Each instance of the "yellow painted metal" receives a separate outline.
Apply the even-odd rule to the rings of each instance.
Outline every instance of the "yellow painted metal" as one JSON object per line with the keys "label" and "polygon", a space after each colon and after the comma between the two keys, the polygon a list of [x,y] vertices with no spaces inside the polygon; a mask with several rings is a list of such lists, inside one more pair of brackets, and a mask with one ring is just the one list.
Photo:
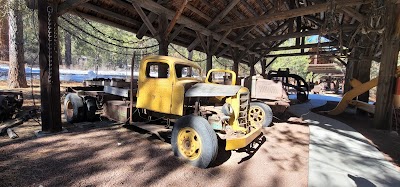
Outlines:
{"label": "yellow painted metal", "polygon": [[226,139],[226,145],[225,149],[228,150],[233,150],[242,148],[246,146],[250,143],[261,134],[261,126],[258,126],[250,132],[245,135],[242,136],[229,139]]}
{"label": "yellow painted metal", "polygon": [[[186,65],[200,69],[200,66],[199,66],[193,62],[186,60],[168,56],[149,56],[141,60],[140,67],[140,72],[138,80],[137,105],[136,103],[137,108],[142,108],[162,113],[179,115],[183,115],[184,88],[184,84],[188,82],[199,82],[199,80],[195,78],[177,78],[175,70],[175,64],[181,64]],[[151,78],[146,76],[146,69],[149,62],[163,63],[168,65],[169,69],[168,75],[169,74],[168,78]]]}
{"label": "yellow painted metal", "polygon": [[212,69],[208,71],[207,74],[205,81],[206,83],[210,83],[214,84],[216,83],[209,82],[209,76],[210,76],[212,72],[216,72],[227,73],[231,74],[232,78],[232,82],[231,85],[236,85],[236,80],[237,80],[236,78],[237,76],[235,72],[230,70],[216,69]]}
{"label": "yellow painted metal", "polygon": [[343,112],[347,107],[352,99],[362,94],[376,86],[377,86],[378,80],[378,78],[371,79],[373,80],[367,82],[360,85],[359,85],[346,93],[344,95],[342,99],[339,103],[333,110],[327,111],[327,114],[332,115],[337,115]]}
{"label": "yellow painted metal", "polygon": [[[350,83],[353,88],[353,89],[344,94],[344,95],[338,105],[332,110],[328,111],[323,111],[326,113],[330,115],[337,115],[341,113],[346,109],[348,105],[352,103],[354,104],[358,104],[361,106],[361,109],[365,109],[367,111],[374,112],[371,107],[364,104],[361,105],[361,104],[353,102],[352,100],[356,97],[377,86],[378,82],[378,77],[375,78],[365,83],[361,83],[361,82],[355,79],[352,79]],[[398,66],[396,72],[396,76],[399,77],[400,75],[400,66]]]}
{"label": "yellow painted metal", "polygon": [[243,93],[249,92],[249,91],[246,87],[242,87],[235,96],[230,97],[225,100],[225,102],[230,104],[233,109],[233,118],[232,115],[229,121],[229,124],[235,132],[236,131],[240,131],[244,133],[247,133],[247,129],[239,126],[239,122],[238,120],[240,109],[240,94]]}
{"label": "yellow painted metal", "polygon": [[252,106],[251,108],[250,106],[249,115],[249,120],[252,125],[252,123],[257,124],[261,124],[265,117],[265,113],[263,109],[261,107],[257,106]]}
{"label": "yellow painted metal", "polygon": [[356,79],[351,79],[350,84],[353,88],[355,88],[361,85],[363,83],[358,80]]}
{"label": "yellow painted metal", "polygon": [[349,102],[349,106],[350,105],[357,107],[357,108],[365,111],[369,113],[374,114],[375,110],[375,106],[371,104],[364,102],[356,100],[352,100]]}
{"label": "yellow painted metal", "polygon": [[186,158],[190,160],[195,160],[199,158],[201,154],[201,150],[202,146],[201,142],[201,138],[199,135],[193,128],[189,127],[186,127],[181,129],[178,133],[177,142],[178,149],[181,154],[182,155]]}

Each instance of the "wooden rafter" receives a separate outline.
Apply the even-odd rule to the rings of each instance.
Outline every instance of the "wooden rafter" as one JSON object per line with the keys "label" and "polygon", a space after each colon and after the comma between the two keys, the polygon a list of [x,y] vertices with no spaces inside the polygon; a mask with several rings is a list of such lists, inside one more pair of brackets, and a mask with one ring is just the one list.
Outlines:
{"label": "wooden rafter", "polygon": [[156,36],[157,35],[157,31],[156,30],[152,24],[152,23],[148,18],[147,16],[142,9],[140,5],[135,2],[132,2],[132,5],[135,9],[146,25],[148,29],[149,29],[153,36]]}
{"label": "wooden rafter", "polygon": [[176,12],[175,16],[173,18],[169,24],[167,29],[165,33],[165,37],[168,37],[169,34],[173,29],[177,21],[181,15],[186,6],[188,2],[188,0],[183,0],[183,2],[179,8]]}
{"label": "wooden rafter", "polygon": [[141,23],[136,20],[125,16],[118,14],[109,10],[87,3],[80,5],[82,7],[88,9],[97,13],[100,15],[106,15],[115,19],[117,19],[127,23],[137,25]]}
{"label": "wooden rafter", "polygon": [[213,48],[211,52],[212,55],[214,55],[216,51],[217,51],[219,47],[222,43],[223,39],[225,39],[229,34],[232,30],[227,30],[229,31],[226,31],[222,37],[222,40],[221,38]]}
{"label": "wooden rafter", "polygon": [[[220,12],[207,27],[207,29],[211,29],[217,25],[236,5],[240,0],[232,0],[225,8],[225,9]],[[191,51],[199,44],[199,40],[197,37],[188,47],[187,49],[190,51]]]}
{"label": "wooden rafter", "polygon": [[[148,30],[148,29],[145,23],[143,23],[139,29],[136,35],[136,36],[138,39],[142,39],[144,35],[145,35]],[[148,15],[148,18],[151,23],[152,23],[157,19],[158,15],[152,12],[151,11]],[[163,0],[158,0],[157,3],[161,3],[162,1]]]}
{"label": "wooden rafter", "polygon": [[90,0],[67,0],[65,1],[60,4],[59,3],[58,10],[58,16],[60,16],[66,13],[71,10],[75,9],[75,7],[76,7],[89,1]]}
{"label": "wooden rafter", "polygon": [[[177,22],[178,24],[183,25],[188,28],[194,31],[197,31],[207,36],[212,34],[215,40],[219,40],[223,37],[221,35],[204,27],[204,26],[183,15],[182,15],[180,19]],[[138,3],[141,7],[151,11],[157,14],[165,13],[165,14],[168,19],[172,19],[175,14],[175,12],[153,1],[149,0],[129,0],[130,2],[134,2]],[[245,50],[247,48],[242,45],[236,43],[227,38],[223,40],[224,44],[240,48],[241,50]],[[125,6],[125,4],[128,4],[121,1],[117,1],[119,2],[119,6]],[[132,11],[136,12],[133,7],[131,8],[134,10],[128,9],[128,11]],[[253,53],[255,52],[249,51],[249,53]]]}
{"label": "wooden rafter", "polygon": [[350,7],[345,7],[341,9],[346,13],[360,22],[362,22],[363,21],[365,16],[360,13],[354,9]]}
{"label": "wooden rafter", "polygon": [[179,25],[177,28],[176,26],[174,32],[172,32],[172,33],[168,38],[169,42],[172,42],[179,34],[185,27],[184,25]]}
{"label": "wooden rafter", "polygon": [[[217,30],[218,31],[233,29],[267,23],[274,21],[282,20],[297,17],[326,11],[330,4],[329,2],[327,3],[318,4],[306,7],[289,10],[273,13],[266,15],[254,18],[252,18],[235,22],[225,24],[220,26]],[[361,4],[366,4],[371,2],[371,0],[355,0],[351,1],[345,0],[338,0],[336,6],[337,9],[342,9],[340,8],[354,6]]]}
{"label": "wooden rafter", "polygon": [[277,47],[266,49],[255,49],[252,51],[263,51],[267,50],[272,51],[279,51],[286,50],[301,49],[310,48],[321,47],[332,46],[337,47],[338,43],[336,42],[324,42],[324,43],[317,44],[319,43],[309,44],[299,45],[291,46],[281,47]]}

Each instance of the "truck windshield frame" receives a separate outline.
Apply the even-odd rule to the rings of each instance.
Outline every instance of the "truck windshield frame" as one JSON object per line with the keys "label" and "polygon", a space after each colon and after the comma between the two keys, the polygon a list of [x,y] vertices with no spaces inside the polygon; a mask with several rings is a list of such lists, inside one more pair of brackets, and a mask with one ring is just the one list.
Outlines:
{"label": "truck windshield frame", "polygon": [[194,66],[192,66],[188,64],[179,63],[175,63],[175,67],[176,77],[179,79],[196,79],[201,81],[201,69],[198,68]]}

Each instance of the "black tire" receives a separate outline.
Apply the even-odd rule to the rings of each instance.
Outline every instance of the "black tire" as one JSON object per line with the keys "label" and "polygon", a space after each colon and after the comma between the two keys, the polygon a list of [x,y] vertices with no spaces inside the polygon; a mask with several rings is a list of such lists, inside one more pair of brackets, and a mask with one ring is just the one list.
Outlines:
{"label": "black tire", "polygon": [[97,106],[96,99],[96,98],[89,96],[87,96],[83,99],[85,100],[86,114],[86,120],[91,122],[96,120],[96,112],[98,108]]}
{"label": "black tire", "polygon": [[[172,148],[175,156],[186,159],[194,166],[201,168],[207,168],[215,159],[218,153],[218,140],[216,134],[209,124],[208,121],[201,117],[192,115],[188,115],[182,117],[178,119],[173,128],[172,134],[171,141]],[[186,154],[181,152],[186,148],[182,146],[184,139],[178,146],[178,141],[180,133],[184,134],[186,129],[190,129],[195,131],[199,137],[193,139],[200,139],[200,144],[199,148],[194,152],[200,152],[198,156],[191,159],[190,156],[184,155]],[[194,143],[190,142],[188,146],[190,150]]]}
{"label": "black tire", "polygon": [[263,127],[268,127],[271,125],[273,117],[273,113],[271,108],[266,104],[261,102],[251,102],[250,105],[249,116],[250,122],[252,122],[261,123]]}
{"label": "black tire", "polygon": [[84,105],[83,98],[79,96],[75,93],[70,93],[65,97],[64,104],[64,112],[67,122],[72,123],[76,122],[80,122],[84,120],[85,118],[85,110],[86,110]]}

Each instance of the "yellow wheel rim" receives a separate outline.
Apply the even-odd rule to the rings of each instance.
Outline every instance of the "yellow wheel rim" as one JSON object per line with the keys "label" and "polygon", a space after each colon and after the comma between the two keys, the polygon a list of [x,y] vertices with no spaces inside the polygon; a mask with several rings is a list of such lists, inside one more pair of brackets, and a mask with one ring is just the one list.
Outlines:
{"label": "yellow wheel rim", "polygon": [[198,159],[201,153],[201,141],[200,137],[196,131],[192,128],[188,127],[187,127],[180,129],[180,130],[178,134],[177,141],[178,148],[181,154],[182,155],[186,158],[190,160],[194,160]]}
{"label": "yellow wheel rim", "polygon": [[265,112],[264,111],[261,107],[257,106],[252,106],[251,108],[250,106],[249,114],[250,122],[256,123],[260,123],[264,120],[265,116]]}

